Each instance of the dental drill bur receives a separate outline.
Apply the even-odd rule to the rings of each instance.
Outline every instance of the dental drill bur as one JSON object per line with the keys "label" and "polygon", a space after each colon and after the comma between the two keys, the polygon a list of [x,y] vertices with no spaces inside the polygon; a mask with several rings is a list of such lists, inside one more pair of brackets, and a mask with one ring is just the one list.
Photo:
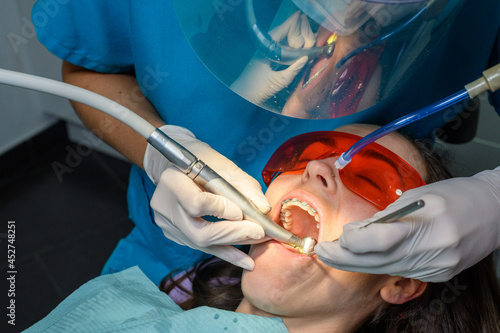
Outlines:
{"label": "dental drill bur", "polygon": [[173,140],[160,130],[156,129],[147,140],[153,146],[178,168],[200,186],[212,193],[223,196],[234,202],[242,211],[245,219],[252,221],[260,225],[264,229],[267,236],[298,249],[303,254],[308,255],[313,252],[314,246],[318,243],[315,239],[308,237],[301,238],[281,227],[263,213],[249,200],[211,168],[186,149]]}

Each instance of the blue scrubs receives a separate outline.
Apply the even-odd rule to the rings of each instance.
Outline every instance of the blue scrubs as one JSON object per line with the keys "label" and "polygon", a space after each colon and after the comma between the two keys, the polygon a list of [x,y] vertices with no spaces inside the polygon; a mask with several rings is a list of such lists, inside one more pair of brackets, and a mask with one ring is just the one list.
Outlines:
{"label": "blue scrubs", "polygon": [[[481,71],[488,67],[491,55],[496,53],[494,63],[498,62],[498,53],[494,52],[500,24],[500,2],[496,0],[484,0],[480,6],[470,0],[462,9],[457,21],[414,77],[410,78],[407,86],[400,90],[400,95],[362,112],[350,116],[329,120],[308,120],[289,118],[257,108],[234,93],[214,77],[199,60],[184,37],[176,18],[171,0],[90,0],[82,1],[38,0],[33,9],[32,18],[40,41],[55,55],[74,64],[105,73],[135,72],[139,85],[166,123],[185,127],[192,131],[199,140],[206,142],[260,181],[260,171],[274,150],[289,137],[312,130],[331,130],[347,123],[368,122],[382,124],[443,98],[461,89],[463,85],[477,78]],[[117,272],[138,265],[155,284],[173,269],[190,266],[206,255],[179,245],[165,238],[159,227],[155,224],[149,203],[155,187],[143,171],[135,166],[131,170],[128,197],[130,217],[136,226],[130,235],[120,242],[105,267],[103,273]],[[447,121],[441,114],[429,118],[410,129],[415,136],[429,136]]]}

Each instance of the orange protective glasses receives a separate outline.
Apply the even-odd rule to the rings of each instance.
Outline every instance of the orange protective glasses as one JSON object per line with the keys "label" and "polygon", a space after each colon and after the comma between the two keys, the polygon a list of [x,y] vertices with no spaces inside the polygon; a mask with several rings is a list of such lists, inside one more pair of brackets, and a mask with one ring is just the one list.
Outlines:
{"label": "orange protective glasses", "polygon": [[[403,192],[410,189],[425,185],[418,172],[399,156],[386,148],[376,143],[371,143],[354,156],[351,162],[339,172],[341,180],[345,186],[358,195],[383,210],[391,203],[398,199]],[[271,157],[262,172],[264,183],[268,186],[276,176],[282,173],[303,171],[309,161],[322,159],[337,156],[346,151],[354,144],[362,138],[352,134],[330,131],[320,131],[302,134],[289,139],[278,148]]]}

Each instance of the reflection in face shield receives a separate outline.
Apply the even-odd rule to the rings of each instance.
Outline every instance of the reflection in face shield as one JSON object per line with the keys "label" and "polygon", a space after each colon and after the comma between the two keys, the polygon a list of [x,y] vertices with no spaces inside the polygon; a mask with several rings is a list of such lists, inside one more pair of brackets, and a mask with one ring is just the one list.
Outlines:
{"label": "reflection in face shield", "polygon": [[[206,13],[191,13],[185,10],[186,6],[181,0],[173,0],[182,16],[179,20],[194,49],[208,68],[235,92],[258,106],[274,112],[298,118],[314,119],[337,118],[363,111],[388,98],[403,87],[429,55],[446,30],[465,0],[363,0],[237,0],[234,6],[223,12],[215,12],[210,22],[201,22],[209,28],[195,36],[200,17],[211,17]],[[208,7],[202,5],[204,0],[192,0],[201,4],[189,5],[193,10]],[[204,48],[193,41],[203,41]]]}

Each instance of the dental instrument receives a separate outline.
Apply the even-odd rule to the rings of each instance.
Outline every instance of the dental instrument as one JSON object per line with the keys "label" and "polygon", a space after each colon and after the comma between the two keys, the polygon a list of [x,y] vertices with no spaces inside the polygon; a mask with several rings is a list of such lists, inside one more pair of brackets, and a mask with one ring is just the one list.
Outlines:
{"label": "dental instrument", "polygon": [[463,101],[469,98],[471,99],[488,90],[493,92],[500,88],[500,64],[498,64],[484,71],[482,77],[468,84],[460,91],[448,97],[426,107],[399,118],[388,124],[374,131],[360,140],[352,146],[345,152],[341,154],[339,158],[335,163],[337,169],[343,169],[351,161],[353,156],[366,146],[391,132],[421,119],[444,109],[450,106]]}
{"label": "dental instrument", "polygon": [[[422,199],[412,203],[397,210],[390,214],[381,218],[371,222],[359,228],[365,228],[371,224],[386,223],[396,222],[400,218],[405,216],[423,207],[424,207],[425,203]],[[339,237],[331,241],[333,242],[338,241]],[[314,252],[308,255],[310,256],[314,255]]]}
{"label": "dental instrument", "polygon": [[307,255],[312,251],[317,241],[309,237],[300,238],[277,224],[264,214],[252,203],[236,189],[196,156],[142,118],[130,110],[112,100],[91,91],[62,82],[33,75],[8,70],[0,69],[0,83],[47,93],[62,97],[85,104],[102,111],[126,124],[146,139],[155,148],[161,153],[173,164],[201,187],[215,194],[223,196],[237,204],[243,212],[245,218],[258,224],[264,229],[267,236],[296,248],[303,254]]}
{"label": "dental instrument", "polygon": [[[302,57],[307,56],[311,60],[325,54],[328,59],[332,55],[335,48],[335,40],[329,39],[328,43],[324,46],[318,47],[302,48],[295,48],[281,44],[275,41],[265,32],[260,29],[257,23],[254,10],[253,0],[245,0],[247,24],[252,33],[251,36],[258,50],[271,61],[280,64],[290,64]],[[347,61],[356,55],[374,46],[382,43],[389,38],[398,34],[423,15],[431,6],[435,6],[436,1],[431,1],[408,20],[393,30],[355,49],[339,61],[336,66],[338,68],[342,67]],[[332,35],[336,37],[336,32]]]}
{"label": "dental instrument", "polygon": [[361,227],[361,228],[365,228],[370,225],[372,224],[385,223],[389,223],[394,222],[401,218],[402,217],[407,215],[425,206],[425,202],[423,200],[419,200],[412,203],[385,216],[381,218],[371,222]]}

